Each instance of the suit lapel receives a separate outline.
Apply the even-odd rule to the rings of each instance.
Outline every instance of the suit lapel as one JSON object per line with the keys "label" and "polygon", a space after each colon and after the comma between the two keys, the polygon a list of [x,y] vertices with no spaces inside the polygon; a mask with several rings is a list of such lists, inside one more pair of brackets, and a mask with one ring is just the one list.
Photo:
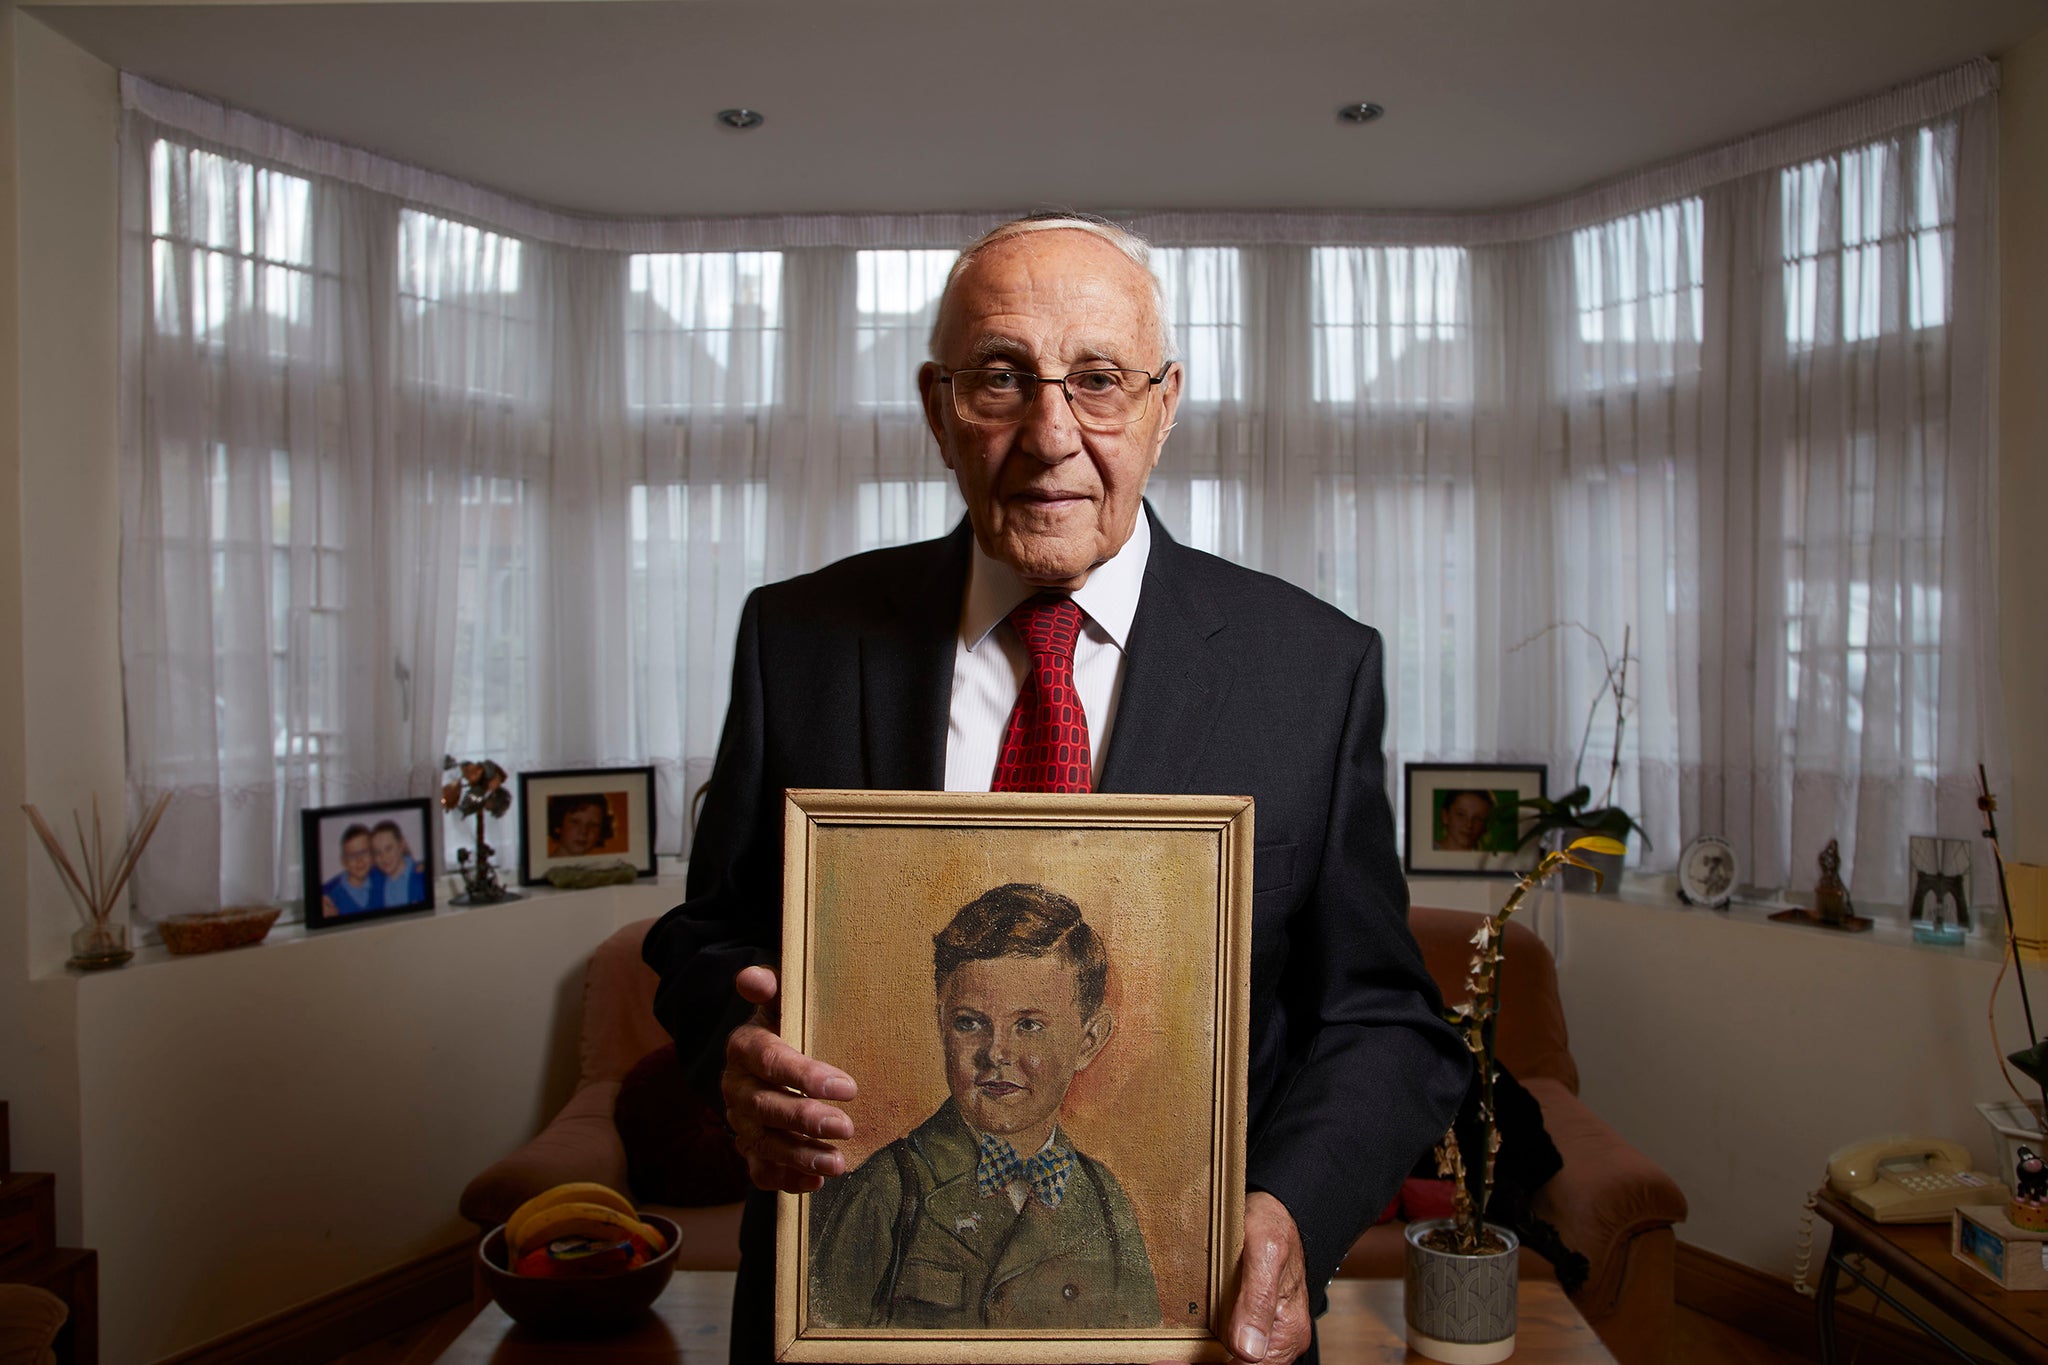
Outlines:
{"label": "suit lapel", "polygon": [[1185,594],[1185,576],[1175,569],[1191,553],[1173,541],[1154,517],[1152,547],[1130,640],[1114,729],[1099,788],[1104,792],[1177,794],[1186,790],[1216,716],[1224,710],[1229,687],[1227,671],[1220,664],[1222,622],[1198,610]]}
{"label": "suit lapel", "polygon": [[882,605],[860,639],[863,734],[862,768],[866,787],[881,790],[936,790],[944,787],[945,747],[958,625],[968,563],[968,526],[964,518],[952,535],[931,544],[929,554],[912,561],[911,571],[876,588]]}

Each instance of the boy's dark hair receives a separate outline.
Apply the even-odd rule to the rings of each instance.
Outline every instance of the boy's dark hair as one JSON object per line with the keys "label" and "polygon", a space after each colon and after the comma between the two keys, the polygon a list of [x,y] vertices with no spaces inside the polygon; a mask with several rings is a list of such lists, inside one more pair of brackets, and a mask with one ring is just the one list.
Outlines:
{"label": "boy's dark hair", "polygon": [[600,844],[610,843],[615,837],[616,830],[609,799],[600,792],[548,796],[547,815],[547,832],[550,838],[560,840],[563,827],[569,816],[581,808],[592,807],[601,814],[599,837]]}
{"label": "boy's dark hair", "polygon": [[1056,953],[1076,974],[1076,1002],[1083,1020],[1093,1017],[1103,1004],[1108,970],[1107,954],[1098,935],[1086,923],[1075,901],[1036,883],[1011,883],[989,890],[959,910],[946,927],[933,937],[934,986],[941,989],[946,978],[965,963],[1011,956],[1040,957]]}
{"label": "boy's dark hair", "polygon": [[351,841],[359,837],[364,838],[370,837],[371,831],[370,826],[356,821],[345,828],[341,836],[340,844],[343,848]]}

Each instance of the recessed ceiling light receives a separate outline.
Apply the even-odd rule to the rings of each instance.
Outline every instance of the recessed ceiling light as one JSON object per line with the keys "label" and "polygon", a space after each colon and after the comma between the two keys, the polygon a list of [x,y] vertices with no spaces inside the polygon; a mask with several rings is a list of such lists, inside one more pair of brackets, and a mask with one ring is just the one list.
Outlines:
{"label": "recessed ceiling light", "polygon": [[731,130],[744,131],[757,128],[765,122],[763,114],[755,110],[744,108],[729,108],[718,112],[716,118],[719,124]]}
{"label": "recessed ceiling light", "polygon": [[1341,106],[1337,111],[1337,116],[1340,121],[1353,124],[1365,124],[1380,118],[1385,112],[1383,106],[1372,102],[1359,102]]}

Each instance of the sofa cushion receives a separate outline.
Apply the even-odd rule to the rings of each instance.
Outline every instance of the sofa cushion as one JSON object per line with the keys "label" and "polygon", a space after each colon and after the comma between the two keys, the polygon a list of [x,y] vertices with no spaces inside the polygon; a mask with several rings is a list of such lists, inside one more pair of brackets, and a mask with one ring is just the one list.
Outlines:
{"label": "sofa cushion", "polygon": [[620,1085],[612,1114],[626,1155],[628,1181],[638,1202],[681,1207],[723,1205],[742,1199],[750,1186],[744,1163],[722,1118],[687,1082],[672,1042],[650,1051],[631,1068]]}

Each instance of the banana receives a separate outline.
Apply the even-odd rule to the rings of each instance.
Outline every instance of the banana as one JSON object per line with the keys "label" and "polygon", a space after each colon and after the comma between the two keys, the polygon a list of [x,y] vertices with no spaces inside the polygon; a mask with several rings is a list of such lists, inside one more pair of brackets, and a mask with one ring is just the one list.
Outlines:
{"label": "banana", "polygon": [[551,1207],[572,1202],[588,1203],[611,1209],[631,1217],[636,1211],[630,1202],[609,1187],[597,1182],[570,1182],[553,1187],[527,1200],[505,1222],[508,1247],[521,1248],[530,1240],[523,1236],[523,1225],[533,1217]]}
{"label": "banana", "polygon": [[630,1235],[638,1237],[657,1253],[666,1248],[665,1238],[658,1230],[634,1217],[607,1206],[592,1203],[570,1202],[549,1207],[531,1216],[522,1226],[519,1240],[511,1245],[514,1259],[535,1247],[564,1237],[615,1238]]}

